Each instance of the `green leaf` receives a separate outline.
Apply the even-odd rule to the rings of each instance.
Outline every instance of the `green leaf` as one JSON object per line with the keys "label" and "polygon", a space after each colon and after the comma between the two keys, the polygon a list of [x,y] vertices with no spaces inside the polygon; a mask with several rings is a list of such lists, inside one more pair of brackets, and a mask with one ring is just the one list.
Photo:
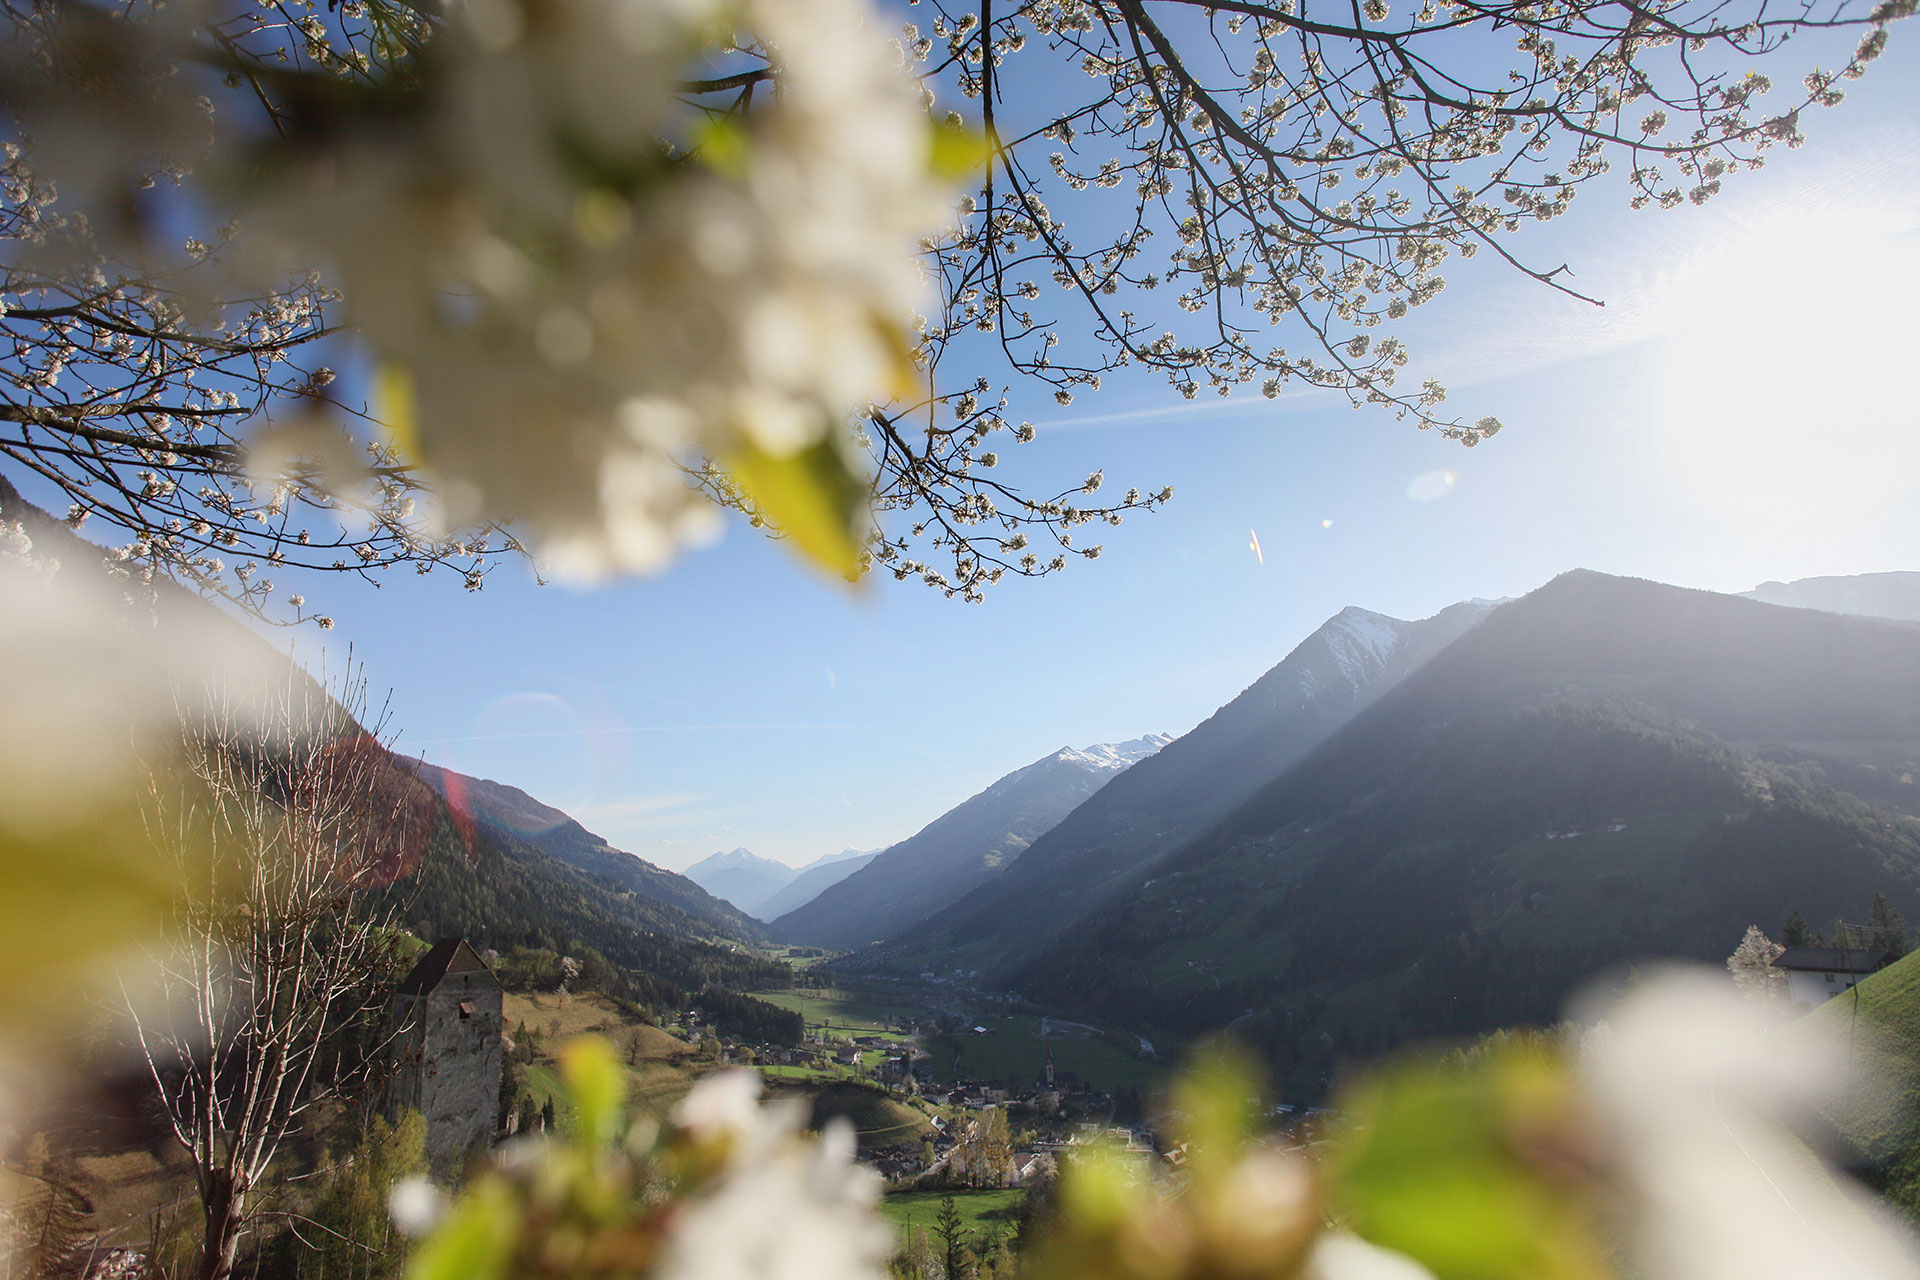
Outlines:
{"label": "green leaf", "polygon": [[386,361],[379,364],[375,372],[372,390],[372,416],[385,427],[392,443],[405,461],[415,463],[422,460],[417,391],[413,375],[407,367],[394,361]]}
{"label": "green leaf", "polygon": [[521,1212],[506,1186],[485,1178],[470,1188],[446,1219],[413,1253],[406,1270],[407,1280],[497,1280],[509,1271],[518,1241]]}
{"label": "green leaf", "polygon": [[693,153],[702,164],[727,177],[739,179],[745,175],[750,157],[751,139],[744,125],[734,116],[709,117],[695,131]]}
{"label": "green leaf", "polygon": [[114,965],[158,941],[176,888],[168,864],[155,849],[135,804],[122,794],[76,797],[73,821],[51,830],[21,829],[0,818],[0,879],[6,886],[4,918],[0,918],[0,1029],[12,1024],[9,1036],[51,1031],[89,1012],[102,992],[112,989]]}
{"label": "green leaf", "polygon": [[580,1142],[590,1151],[615,1141],[623,1131],[622,1112],[627,1092],[627,1078],[609,1042],[599,1036],[587,1036],[572,1040],[559,1057],[561,1072],[573,1109]]}
{"label": "green leaf", "polygon": [[1612,1272],[1593,1226],[1595,1184],[1588,1174],[1586,1128],[1570,1074],[1558,1055],[1527,1047],[1507,1049],[1461,1066],[1406,1058],[1377,1072],[1344,1100],[1345,1120],[1324,1167],[1332,1202],[1361,1237],[1414,1258],[1443,1280],[1606,1280]]}
{"label": "green leaf", "polygon": [[1179,1137],[1190,1145],[1205,1167],[1195,1172],[1227,1168],[1235,1161],[1257,1124],[1263,1096],[1258,1065],[1246,1051],[1227,1041],[1206,1047],[1190,1061],[1174,1083],[1171,1098],[1173,1109],[1180,1114]]}
{"label": "green leaf", "polygon": [[835,436],[830,435],[789,455],[775,454],[749,443],[722,463],[747,499],[781,532],[807,561],[849,581],[857,581],[865,569],[863,542],[869,519],[870,486],[866,477],[855,471]]}
{"label": "green leaf", "polygon": [[928,160],[928,168],[934,176],[944,181],[958,181],[981,169],[990,162],[998,149],[985,133],[944,121],[932,121],[930,130]]}

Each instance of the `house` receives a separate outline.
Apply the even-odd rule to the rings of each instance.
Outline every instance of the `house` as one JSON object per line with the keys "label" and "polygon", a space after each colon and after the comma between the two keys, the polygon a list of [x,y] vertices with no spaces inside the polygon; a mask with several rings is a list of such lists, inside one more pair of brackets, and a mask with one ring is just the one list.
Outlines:
{"label": "house", "polygon": [[427,1154],[437,1176],[453,1175],[470,1149],[485,1149],[494,1137],[502,1068],[503,990],[484,960],[464,939],[446,939],[432,946],[398,985],[391,1005],[394,1072],[388,1091],[388,1112],[395,1117],[402,1108],[417,1110],[425,1117]]}
{"label": "house", "polygon": [[1889,952],[1874,949],[1820,946],[1797,946],[1788,948],[1772,961],[1772,966],[1786,972],[1788,1002],[1795,1007],[1816,1007],[1854,986],[1859,980],[1892,962],[1895,957]]}

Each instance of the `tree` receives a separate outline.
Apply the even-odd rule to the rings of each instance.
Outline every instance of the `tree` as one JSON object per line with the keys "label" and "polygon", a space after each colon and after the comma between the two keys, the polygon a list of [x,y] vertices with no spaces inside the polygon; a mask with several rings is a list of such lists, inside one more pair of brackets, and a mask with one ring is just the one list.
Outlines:
{"label": "tree", "polygon": [[284,1239],[296,1247],[297,1274],[313,1276],[317,1280],[388,1280],[403,1273],[407,1256],[407,1238],[395,1229],[388,1207],[394,1187],[405,1179],[426,1174],[426,1123],[418,1112],[406,1110],[392,1127],[377,1114],[352,1148],[336,1164],[320,1201],[310,1218],[293,1220]]}
{"label": "tree", "polygon": [[1726,963],[1737,987],[1749,998],[1770,1001],[1784,991],[1786,974],[1773,966],[1773,960],[1785,951],[1784,947],[1772,941],[1753,924]]}
{"label": "tree", "polygon": [[942,1198],[933,1231],[942,1243],[942,1258],[945,1280],[964,1280],[965,1272],[964,1259],[967,1249],[962,1221],[953,1195],[949,1194]]}
{"label": "tree", "polygon": [[1906,954],[1908,947],[1907,929],[1903,916],[1880,891],[1876,889],[1870,902],[1864,941],[1867,946],[1897,956]]}
{"label": "tree", "polygon": [[[125,559],[268,612],[273,572],[452,566],[478,587],[489,557],[523,547],[576,574],[646,569],[712,522],[697,494],[781,531],[814,560],[849,574],[876,567],[971,600],[1004,575],[1044,575],[1101,550],[1081,534],[1171,495],[1103,491],[1102,471],[1041,491],[996,476],[1000,446],[1035,438],[1013,404],[1032,387],[1062,404],[1133,367],[1165,378],[1181,396],[1294,386],[1373,406],[1472,445],[1500,428],[1496,417],[1451,417],[1436,381],[1401,386],[1413,357],[1391,326],[1445,289],[1444,263],[1481,254],[1570,295],[1567,266],[1527,263],[1512,239],[1615,171],[1635,206],[1702,203],[1780,144],[1799,146],[1804,111],[1837,103],[1915,0],[1865,0],[1779,14],[1758,0],[1683,0],[1654,9],[1586,0],[1548,6],[1431,0],[1398,15],[1386,0],[1313,13],[1293,0],[933,0],[901,44],[932,100],[963,106],[927,135],[854,0],[745,4],[724,40],[697,8],[570,0],[549,23],[510,2],[492,19],[379,0],[288,21],[276,9],[182,24],[167,0],[143,0],[112,20],[86,0],[12,0],[0,100],[15,123],[6,162],[2,455],[126,537]],[[1792,66],[1800,88],[1776,94],[1770,75],[1792,36],[1854,29],[1833,71]],[[341,394],[328,363],[349,329],[381,368],[379,403]],[[936,286],[929,316],[908,325],[915,245]],[[974,185],[944,232],[940,177],[966,172]],[[652,32],[641,53],[611,37],[622,13]],[[178,249],[157,230],[199,220],[208,228]]]}
{"label": "tree", "polygon": [[1811,945],[1815,943],[1816,937],[1807,921],[1799,910],[1795,909],[1789,915],[1783,925],[1782,943],[1788,947]]}
{"label": "tree", "polygon": [[397,960],[392,926],[405,903],[377,891],[405,875],[431,829],[437,811],[431,793],[358,723],[366,708],[364,684],[346,682],[338,702],[298,675],[267,700],[246,690],[224,690],[209,715],[188,721],[182,738],[183,775],[155,773],[151,831],[177,885],[168,946],[151,960],[153,996],[129,1001],[145,1061],[173,1136],[187,1157],[205,1220],[199,1266],[203,1280],[224,1280],[254,1219],[256,1191],[283,1143],[317,1102],[369,1080],[373,1062],[347,1054],[351,1031],[383,1014],[382,989]]}

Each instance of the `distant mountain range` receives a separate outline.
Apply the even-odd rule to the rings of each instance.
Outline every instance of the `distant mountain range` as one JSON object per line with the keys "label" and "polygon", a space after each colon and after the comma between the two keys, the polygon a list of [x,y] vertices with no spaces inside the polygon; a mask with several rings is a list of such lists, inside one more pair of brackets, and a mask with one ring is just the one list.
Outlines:
{"label": "distant mountain range", "polygon": [[[1876,889],[1920,919],[1920,573],[1767,582],[1742,598],[1576,571],[1512,602],[1468,601],[1413,623],[1354,608],[1337,614],[1246,690],[1186,735],[1056,752],[1018,770],[878,855],[850,850],[795,869],[734,849],[677,876],[621,850],[520,789],[423,765],[418,775],[445,803],[429,855],[395,891],[415,932],[604,959],[642,976],[635,996],[669,1006],[710,983],[748,990],[788,981],[789,971],[754,954],[769,937],[859,951],[845,964],[971,970],[1048,1008],[1107,1020],[1167,1044],[1224,1025],[1264,1052],[1288,1092],[1317,1093],[1340,1061],[1410,1038],[1554,1018],[1573,987],[1605,968],[1668,955],[1719,961],[1751,922],[1770,928],[1795,909],[1820,928],[1860,918]],[[21,519],[70,574],[88,571],[101,552],[31,507],[0,478],[0,515]],[[159,627],[228,619],[185,591],[162,586]]]}
{"label": "distant mountain range", "polygon": [[691,865],[684,874],[716,897],[763,921],[803,905],[827,887],[852,874],[873,857],[873,852],[853,849],[821,856],[799,867],[756,855],[744,847],[715,853]]}
{"label": "distant mountain range", "polygon": [[1075,749],[1065,747],[1003,777],[906,840],[883,851],[864,866],[806,904],[773,920],[775,933],[796,943],[836,948],[852,947],[885,938],[984,884],[1018,862],[1032,844],[1116,776],[1123,776],[1170,741],[1167,735],[1151,734],[1130,741]]}
{"label": "distant mountain range", "polygon": [[873,861],[880,851],[848,849],[838,854],[824,856],[803,866],[788,884],[763,902],[755,913],[763,921],[772,921],[811,902],[823,892],[852,875]]}
{"label": "distant mountain range", "polygon": [[1786,582],[1766,582],[1743,596],[1776,605],[1909,621],[1920,621],[1920,572],[1889,572],[1863,575],[1815,577]]}
{"label": "distant mountain range", "polygon": [[796,869],[786,864],[759,856],[744,847],[712,854],[687,867],[685,875],[715,897],[722,898],[744,912],[754,913],[761,904],[788,884],[797,874]]}

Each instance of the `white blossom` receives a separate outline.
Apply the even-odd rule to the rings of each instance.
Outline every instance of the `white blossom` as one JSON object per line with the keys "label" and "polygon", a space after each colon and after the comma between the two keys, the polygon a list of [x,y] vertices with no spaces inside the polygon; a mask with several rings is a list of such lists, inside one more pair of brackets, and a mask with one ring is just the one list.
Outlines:
{"label": "white blossom", "polygon": [[[688,0],[673,5],[561,0],[529,18],[516,0],[468,4],[443,42],[448,68],[416,136],[365,145],[289,187],[270,221],[295,243],[322,245],[342,264],[356,320],[382,355],[409,374],[414,448],[435,472],[449,525],[505,517],[555,572],[575,578],[654,568],[715,528],[713,509],[689,487],[683,465],[751,446],[780,455],[813,443],[904,376],[920,276],[912,257],[922,236],[952,217],[952,203],[927,173],[928,123],[914,87],[867,28],[859,0]],[[778,90],[721,129],[701,124],[678,105],[673,86],[697,69],[687,56],[733,19],[779,74]]]}
{"label": "white blossom", "polygon": [[1846,1048],[1826,1043],[1805,1025],[1777,1029],[1762,1008],[1733,994],[1724,978],[1702,971],[1674,971],[1647,982],[1608,1008],[1588,1010],[1581,1021],[1604,1021],[1608,1034],[1585,1041],[1578,1068],[1606,1141],[1607,1167],[1619,1194],[1630,1273],[1660,1280],[1752,1280],[1756,1277],[1799,1277],[1818,1271],[1894,1280],[1920,1278],[1914,1240],[1879,1206],[1819,1163],[1785,1124],[1848,1088]]}
{"label": "white blossom", "polygon": [[711,1076],[699,1082],[675,1112],[675,1121],[704,1136],[727,1135],[727,1166],[711,1190],[685,1203],[666,1242],[659,1275],[666,1280],[883,1280],[885,1260],[893,1248],[892,1233],[877,1213],[880,1188],[877,1175],[854,1161],[854,1134],[849,1121],[836,1117],[815,1141],[804,1136],[806,1107],[796,1101],[759,1106],[760,1080],[755,1073],[737,1070]]}

